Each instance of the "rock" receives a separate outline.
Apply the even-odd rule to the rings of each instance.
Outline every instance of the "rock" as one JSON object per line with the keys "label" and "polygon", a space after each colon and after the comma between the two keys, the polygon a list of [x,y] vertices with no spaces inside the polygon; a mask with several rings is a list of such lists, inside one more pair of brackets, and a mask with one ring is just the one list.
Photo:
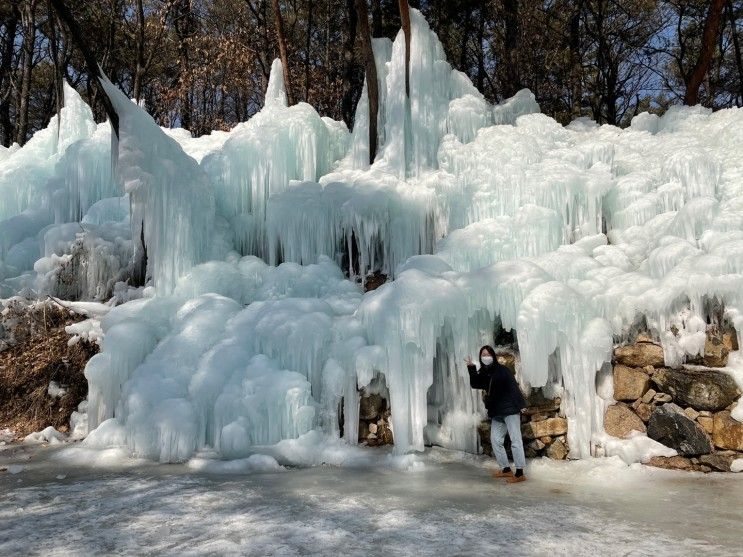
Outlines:
{"label": "rock", "polygon": [[547,448],[546,454],[550,459],[559,460],[563,460],[567,457],[568,453],[568,449],[563,441],[558,440],[553,443]]}
{"label": "rock", "polygon": [[657,392],[651,388],[647,390],[647,391],[642,397],[642,402],[648,404],[652,402]]}
{"label": "rock", "polygon": [[367,435],[367,439],[377,439],[377,435],[374,433],[370,433]]}
{"label": "rock", "polygon": [[699,416],[702,417],[713,417],[713,413],[709,411],[705,410],[701,410],[700,412],[699,410]]}
{"label": "rock", "polygon": [[722,339],[723,345],[727,348],[729,352],[737,351],[739,348],[736,330],[733,329],[732,331],[728,331],[723,334]]}
{"label": "rock", "polygon": [[359,412],[360,412],[359,418],[365,420],[369,420],[376,419],[384,409],[385,405],[385,401],[379,394],[369,394],[360,398]]}
{"label": "rock", "polygon": [[567,419],[556,417],[536,422],[529,422],[522,425],[522,436],[526,439],[533,439],[545,436],[554,436],[563,434],[567,432]]}
{"label": "rock", "polygon": [[726,367],[728,360],[729,350],[721,340],[717,344],[708,339],[706,340],[705,347],[704,364],[710,367]]}
{"label": "rock", "polygon": [[666,393],[658,393],[653,397],[653,402],[661,404],[665,403],[673,401],[672,400],[672,396]]}
{"label": "rock", "polygon": [[540,451],[540,450],[544,449],[545,445],[540,439],[535,439],[528,444],[528,446],[536,451]]}
{"label": "rock", "polygon": [[516,373],[516,359],[514,354],[510,353],[501,353],[496,355],[496,360],[502,365],[506,367],[514,374]]}
{"label": "rock", "polygon": [[653,339],[652,338],[648,332],[642,332],[637,335],[637,336],[635,340],[636,343],[653,343]]}
{"label": "rock", "polygon": [[707,433],[700,424],[690,419],[678,405],[673,403],[666,403],[654,410],[649,421],[647,429],[648,437],[676,450],[680,455],[687,456],[705,454],[709,453],[713,450],[712,441]]}
{"label": "rock", "polygon": [[695,410],[695,409],[691,407],[688,407],[684,409],[684,413],[692,420],[696,420],[699,416],[699,412]]}
{"label": "rock", "polygon": [[540,438],[540,441],[546,446],[550,445],[553,441],[553,438],[550,436],[544,436]]}
{"label": "rock", "polygon": [[644,422],[647,423],[649,420],[654,408],[652,405],[644,403],[645,402],[640,402],[634,409],[639,418]]}
{"label": "rock", "polygon": [[668,469],[685,470],[692,470],[692,464],[690,459],[679,456],[668,457],[656,456],[648,460],[645,464],[656,467]]}
{"label": "rock", "polygon": [[646,428],[643,422],[631,409],[624,405],[617,404],[608,407],[604,417],[604,427],[607,433],[612,436],[624,439],[628,438],[632,430],[645,432]]}
{"label": "rock", "polygon": [[725,367],[727,364],[729,352],[728,347],[724,344],[722,335],[718,334],[708,333],[704,349],[704,355],[701,359],[702,364],[709,367]]}
{"label": "rock", "polygon": [[526,458],[535,458],[538,456],[538,452],[536,451],[532,448],[528,446],[524,448],[524,453]]}
{"label": "rock", "polygon": [[686,369],[675,370],[669,369],[657,370],[651,380],[660,391],[670,393],[676,402],[700,410],[718,411],[724,409],[736,399],[740,394],[738,387],[730,375],[719,371],[713,370],[698,371]]}
{"label": "rock", "polygon": [[492,456],[492,448],[490,440],[491,423],[490,420],[483,420],[477,427],[478,434],[480,439],[480,444],[483,450],[483,453],[489,456]]}
{"label": "rock", "polygon": [[551,416],[550,415],[545,413],[537,413],[530,416],[530,421],[536,422],[538,421],[542,421],[547,419]]}
{"label": "rock", "polygon": [[[703,428],[709,435],[713,434],[713,418],[709,417],[699,416],[696,420]],[[714,438],[713,441],[714,443]]]}
{"label": "rock", "polygon": [[386,427],[382,429],[380,434],[377,435],[381,443],[389,445],[395,444],[394,443],[393,435],[391,429]]}
{"label": "rock", "polygon": [[701,456],[700,459],[701,462],[710,466],[716,470],[727,472],[731,472],[731,465],[733,461],[740,457],[740,455],[734,451],[717,451],[717,452]]}
{"label": "rock", "polygon": [[378,427],[376,423],[370,423],[368,427],[369,432],[372,434],[376,434],[378,429]]}
{"label": "rock", "polygon": [[743,424],[737,421],[732,418],[729,411],[723,411],[714,415],[713,424],[713,431],[712,438],[715,446],[722,449],[727,449],[743,451]]}
{"label": "rock", "polygon": [[363,441],[368,436],[369,432],[368,423],[364,421],[360,421],[359,424],[359,428],[358,435],[359,441]]}
{"label": "rock", "polygon": [[639,399],[645,394],[649,387],[650,379],[648,375],[641,370],[623,365],[615,365],[613,370],[614,390],[614,399],[620,401],[629,401]]}
{"label": "rock", "polygon": [[642,368],[646,366],[661,367],[664,365],[664,356],[662,347],[656,344],[647,342],[638,342],[634,344],[622,346],[615,348],[614,354],[615,363],[631,367]]}

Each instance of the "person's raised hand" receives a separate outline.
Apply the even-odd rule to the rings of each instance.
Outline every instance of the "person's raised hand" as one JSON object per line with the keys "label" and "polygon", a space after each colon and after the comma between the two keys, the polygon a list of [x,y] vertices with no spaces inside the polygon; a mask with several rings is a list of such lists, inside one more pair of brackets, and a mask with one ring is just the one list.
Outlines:
{"label": "person's raised hand", "polygon": [[471,356],[467,356],[464,360],[467,366],[474,365],[472,361]]}

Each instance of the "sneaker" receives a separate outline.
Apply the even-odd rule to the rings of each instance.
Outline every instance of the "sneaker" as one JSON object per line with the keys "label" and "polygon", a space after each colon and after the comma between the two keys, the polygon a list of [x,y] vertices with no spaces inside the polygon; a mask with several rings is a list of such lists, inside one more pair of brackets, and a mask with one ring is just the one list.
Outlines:
{"label": "sneaker", "polygon": [[507,483],[517,483],[526,481],[526,476],[524,475],[519,476],[511,475],[511,477],[507,478]]}
{"label": "sneaker", "polygon": [[499,470],[492,472],[492,477],[497,478],[513,478],[514,474],[512,470],[505,471]]}

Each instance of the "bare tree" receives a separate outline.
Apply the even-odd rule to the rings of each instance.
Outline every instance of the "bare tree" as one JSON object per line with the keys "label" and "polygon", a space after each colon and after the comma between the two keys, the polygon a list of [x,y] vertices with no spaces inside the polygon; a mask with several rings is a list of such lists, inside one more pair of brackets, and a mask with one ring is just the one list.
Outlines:
{"label": "bare tree", "polygon": [[[95,57],[74,18],[63,0],[51,0],[51,3],[59,19],[68,29],[70,38],[80,51],[84,58],[86,63],[88,73],[100,87],[100,83],[103,76]],[[105,93],[101,97],[102,103],[109,119],[114,133],[118,138],[119,132],[119,118],[111,102]]]}
{"label": "bare tree", "polygon": [[411,29],[408,0],[398,0],[401,22],[401,26],[404,34],[405,42],[405,86],[406,96],[409,96],[410,92],[409,74],[410,70]]}
{"label": "bare tree", "polygon": [[280,58],[282,63],[285,89],[287,97],[288,104],[293,106],[294,102],[292,91],[289,67],[288,62],[288,55],[283,20],[280,9],[279,0],[272,0],[277,38],[279,48]]}
{"label": "bare tree", "polygon": [[28,132],[28,127],[29,107],[31,88],[31,77],[33,65],[34,50],[36,38],[36,0],[26,0],[21,7],[21,18],[23,30],[22,56],[21,73],[21,83],[18,108],[18,124],[16,132],[16,140],[21,146],[25,143]]}
{"label": "bare tree", "polygon": [[371,165],[376,157],[377,145],[377,118],[379,107],[379,96],[378,81],[369,25],[369,17],[366,0],[355,0],[355,4],[357,13],[361,47],[365,70],[368,100],[369,116],[369,161]]}
{"label": "bare tree", "polygon": [[684,101],[685,105],[696,105],[699,101],[699,89],[706,76],[709,71],[715,48],[719,37],[724,0],[711,0],[707,14],[703,31],[701,49],[695,65],[686,82],[686,90]]}
{"label": "bare tree", "polygon": [[10,117],[10,108],[13,89],[11,79],[11,72],[13,68],[13,61],[14,47],[20,15],[18,7],[18,0],[12,0],[9,7],[7,18],[4,22],[5,30],[5,35],[3,39],[0,61],[0,102],[0,127],[2,130],[2,143],[7,146],[11,144],[15,136],[13,123]]}

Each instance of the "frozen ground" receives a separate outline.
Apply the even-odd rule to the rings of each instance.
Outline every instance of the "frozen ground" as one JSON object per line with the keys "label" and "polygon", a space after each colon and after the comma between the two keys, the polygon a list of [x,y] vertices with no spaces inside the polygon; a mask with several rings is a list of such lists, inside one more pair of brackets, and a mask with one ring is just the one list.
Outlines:
{"label": "frozen ground", "polygon": [[621,464],[613,459],[573,462],[534,461],[530,465],[528,483],[510,486],[489,477],[490,460],[442,450],[428,451],[409,472],[394,468],[384,451],[371,450],[367,465],[348,467],[320,467],[253,474],[197,472],[187,465],[160,465],[131,461],[106,467],[99,457],[97,466],[80,466],[59,457],[65,449],[24,447],[0,453],[0,465],[10,469],[0,474],[0,555],[53,554],[94,554],[403,555],[673,555],[688,554],[741,555],[743,476],[682,473]]}

